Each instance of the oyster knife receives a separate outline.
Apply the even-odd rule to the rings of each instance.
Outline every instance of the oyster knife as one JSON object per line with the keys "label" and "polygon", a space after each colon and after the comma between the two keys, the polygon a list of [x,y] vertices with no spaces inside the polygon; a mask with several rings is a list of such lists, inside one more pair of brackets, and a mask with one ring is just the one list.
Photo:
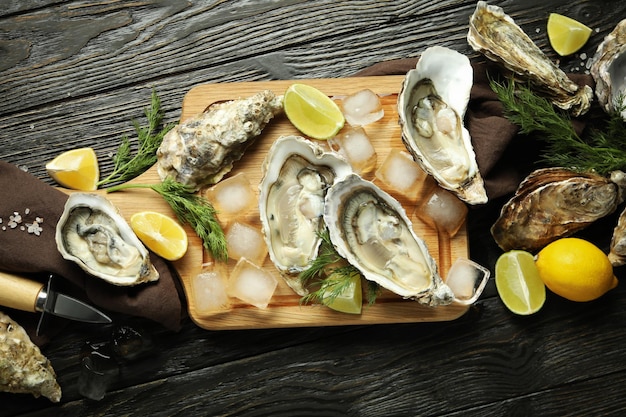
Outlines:
{"label": "oyster knife", "polygon": [[47,285],[12,274],[0,271],[0,305],[7,307],[30,312],[43,312],[39,324],[39,328],[46,313],[68,319],[99,324],[108,324],[112,321],[107,315],[94,307],[79,300],[55,291],[52,285],[53,275],[49,279]]}

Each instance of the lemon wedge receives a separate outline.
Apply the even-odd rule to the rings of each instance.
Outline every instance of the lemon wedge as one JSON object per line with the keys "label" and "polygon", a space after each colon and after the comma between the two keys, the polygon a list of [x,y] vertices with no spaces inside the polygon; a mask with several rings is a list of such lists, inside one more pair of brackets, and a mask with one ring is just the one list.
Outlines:
{"label": "lemon wedge", "polygon": [[182,258],[186,253],[188,246],[188,240],[186,232],[180,224],[174,219],[159,212],[147,211],[142,211],[132,215],[130,221],[130,226],[142,242],[152,251],[156,254],[167,260],[173,261]]}
{"label": "lemon wedge", "polygon": [[79,148],[62,153],[45,165],[48,174],[58,183],[64,187],[76,190],[85,191],[91,191],[96,190],[99,177],[99,169],[96,154],[92,148]]}
{"label": "lemon wedge", "polygon": [[552,47],[559,55],[564,56],[570,55],[581,49],[586,43],[591,35],[592,29],[581,23],[571,18],[555,13],[550,13],[547,24],[547,32],[550,43]]}
{"label": "lemon wedge", "polygon": [[514,313],[520,315],[527,315],[532,314],[540,310],[544,303],[546,298],[546,291],[544,282],[541,280],[533,255],[528,252],[520,250],[512,250],[501,255],[496,262],[495,269],[495,281],[497,290],[501,299],[507,308]]}
{"label": "lemon wedge", "polygon": [[345,118],[338,105],[329,97],[317,89],[309,85],[296,83],[291,85],[286,91],[284,97],[284,110],[287,117],[290,121],[301,133],[315,139],[325,140],[335,136],[345,123]]}

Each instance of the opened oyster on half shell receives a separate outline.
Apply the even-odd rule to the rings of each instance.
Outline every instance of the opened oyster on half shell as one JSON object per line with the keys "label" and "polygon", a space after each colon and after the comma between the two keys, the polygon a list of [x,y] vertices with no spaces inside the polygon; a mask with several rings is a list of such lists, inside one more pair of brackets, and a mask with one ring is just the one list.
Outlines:
{"label": "opened oyster on half shell", "polygon": [[451,49],[435,46],[425,50],[418,62],[416,68],[407,73],[399,94],[397,105],[400,124],[402,128],[402,141],[417,163],[438,182],[440,186],[454,193],[462,200],[470,204],[482,204],[488,200],[482,177],[479,171],[469,132],[464,126],[463,121],[473,83],[473,70],[467,57]]}
{"label": "opened oyster on half shell", "polygon": [[568,78],[566,74],[545,55],[530,38],[501,7],[489,5],[484,1],[479,1],[474,12],[470,18],[469,27],[467,38],[469,44],[474,50],[483,54],[491,60],[499,63],[509,70],[529,81],[536,92],[544,96],[560,109],[569,110],[575,117],[584,114],[589,110],[593,97],[593,90],[588,85],[580,86]]}
{"label": "opened oyster on half shell", "polygon": [[[601,106],[609,113],[617,110],[618,100],[625,100],[626,90],[626,18],[616,26],[612,32],[607,35],[597,49],[592,61],[590,72],[596,83],[596,95]],[[621,118],[626,121],[626,108],[621,111]],[[622,104],[626,105],[626,100]]]}
{"label": "opened oyster on half shell", "polygon": [[429,306],[446,305],[453,301],[454,296],[451,290],[442,280],[438,272],[436,262],[430,254],[424,241],[416,235],[404,209],[399,202],[371,182],[366,180],[355,174],[351,174],[333,185],[325,196],[324,219],[327,224],[330,238],[338,253],[361,272],[364,277],[405,298],[412,299]]}
{"label": "opened oyster on half shell", "polygon": [[336,182],[352,172],[351,166],[335,152],[327,152],[320,146],[304,138],[297,136],[284,136],[274,142],[266,157],[262,167],[263,175],[259,187],[259,209],[263,235],[267,245],[270,258],[287,284],[299,295],[306,295],[307,291],[301,284],[298,278],[298,274],[308,268],[312,260],[316,258],[321,241],[320,233],[324,230],[323,214],[324,210],[324,200],[327,190]]}
{"label": "opened oyster on half shell", "polygon": [[57,224],[55,238],[58,250],[65,259],[75,262],[86,272],[117,286],[130,286],[159,279],[158,272],[151,262],[148,251],[116,208],[109,200],[99,195],[86,193],[72,193],[65,204],[64,210]]}

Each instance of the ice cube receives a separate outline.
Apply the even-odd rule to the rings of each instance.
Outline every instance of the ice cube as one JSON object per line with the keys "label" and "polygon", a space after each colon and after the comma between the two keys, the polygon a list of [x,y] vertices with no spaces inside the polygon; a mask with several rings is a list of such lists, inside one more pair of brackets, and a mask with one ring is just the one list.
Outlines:
{"label": "ice cube", "polygon": [[257,204],[256,194],[254,188],[252,187],[249,179],[243,171],[237,174],[221,181],[206,191],[206,196],[212,203],[214,207],[218,212],[218,216],[238,216],[246,214],[252,208]]}
{"label": "ice cube", "polygon": [[389,153],[379,168],[375,173],[376,177],[386,184],[392,189],[400,193],[410,199],[415,199],[421,194],[425,180],[427,175],[413,159],[408,152],[394,148]]}
{"label": "ice cube", "polygon": [[376,122],[384,116],[384,110],[381,105],[380,98],[372,91],[368,89],[363,89],[344,98],[341,103],[341,108],[345,118],[348,123],[353,126],[361,126]]}
{"label": "ice cube", "polygon": [[209,313],[229,310],[231,306],[230,298],[227,291],[228,281],[228,274],[225,266],[218,264],[211,264],[210,266],[204,267],[200,274],[192,278],[191,284],[192,290],[191,292],[195,303],[195,309],[200,314],[205,314]]}
{"label": "ice cube", "polygon": [[251,262],[245,258],[241,258],[237,263],[232,271],[229,279],[228,292],[230,296],[235,297],[247,303],[259,308],[266,308],[268,305],[275,291],[278,284],[277,280],[272,274]]}
{"label": "ice cube", "polygon": [[78,378],[78,390],[79,394],[86,398],[96,401],[102,400],[105,396],[108,389],[111,384],[118,379],[120,372],[118,363],[113,357],[107,345],[97,347],[92,350],[92,345],[87,344],[90,351],[82,352],[80,362],[80,372]]}
{"label": "ice cube", "polygon": [[450,237],[454,237],[465,221],[468,210],[466,204],[450,192],[439,187],[434,187],[430,195],[417,205],[415,213],[419,218],[432,227],[438,230],[447,233]]}
{"label": "ice cube", "polygon": [[257,228],[239,221],[235,221],[227,230],[226,235],[228,254],[231,259],[238,260],[243,256],[258,265],[262,265],[268,252],[261,230]]}
{"label": "ice cube", "polygon": [[450,288],[454,294],[456,301],[465,304],[470,304],[477,300],[482,292],[490,275],[490,271],[486,268],[471,260],[463,258],[458,258],[453,264],[448,273],[445,282]]}
{"label": "ice cube", "polygon": [[365,131],[361,127],[355,128],[348,128],[341,131],[341,133],[328,141],[331,148],[343,156],[350,164],[355,172],[362,174],[372,171],[375,167],[377,162],[377,154],[370,140]]}

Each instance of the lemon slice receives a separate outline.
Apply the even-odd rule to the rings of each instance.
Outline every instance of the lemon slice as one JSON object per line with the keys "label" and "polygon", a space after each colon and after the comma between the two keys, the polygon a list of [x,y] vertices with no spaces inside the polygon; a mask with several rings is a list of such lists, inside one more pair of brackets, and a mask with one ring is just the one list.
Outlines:
{"label": "lemon slice", "polygon": [[546,292],[545,285],[539,275],[534,259],[533,255],[528,252],[520,250],[512,250],[501,255],[498,259],[495,266],[495,281],[497,290],[501,299],[507,308],[515,314],[524,315],[532,314],[538,311],[544,304],[546,297]]}
{"label": "lemon slice", "polygon": [[159,212],[143,211],[132,215],[130,221],[130,226],[142,242],[152,251],[156,254],[167,260],[173,261],[181,258],[186,253],[188,246],[188,237],[183,227],[174,219]]}
{"label": "lemon slice", "polygon": [[48,174],[58,183],[62,186],[68,188],[83,191],[91,191],[96,190],[99,177],[99,169],[96,154],[92,148],[79,148],[62,153],[45,165]]}
{"label": "lemon slice", "polygon": [[[361,276],[357,273],[353,273],[349,279],[349,283],[341,293],[332,298],[325,294],[324,297],[324,303],[327,307],[340,312],[352,314],[360,314],[362,309],[362,297]],[[345,279],[343,278],[339,278],[332,274],[325,279],[330,280]]]}
{"label": "lemon slice", "polygon": [[314,87],[304,84],[292,84],[286,91],[284,97],[284,110],[287,117],[294,126],[302,133],[314,139],[326,140],[336,135],[339,130],[344,126],[345,122],[344,116],[337,104],[326,95]]}
{"label": "lemon slice", "polygon": [[553,49],[561,56],[566,56],[576,52],[585,45],[591,35],[592,29],[581,23],[571,18],[555,13],[550,13],[547,24],[547,32],[550,43]]}

